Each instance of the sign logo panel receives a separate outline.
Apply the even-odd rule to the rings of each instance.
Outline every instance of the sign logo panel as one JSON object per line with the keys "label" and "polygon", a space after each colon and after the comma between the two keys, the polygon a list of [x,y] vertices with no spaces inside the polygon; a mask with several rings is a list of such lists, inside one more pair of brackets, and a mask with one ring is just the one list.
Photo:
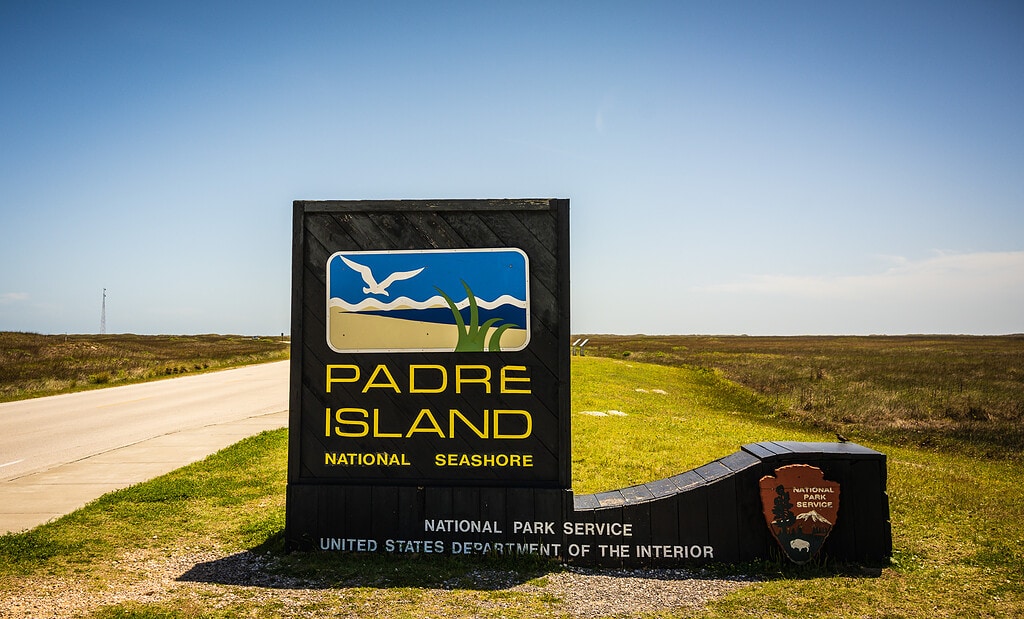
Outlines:
{"label": "sign logo panel", "polygon": [[344,251],[335,253],[327,260],[327,344],[333,351],[341,353],[402,352],[513,352],[525,349],[530,340],[529,268],[527,254],[516,248],[395,251]]}
{"label": "sign logo panel", "polygon": [[806,563],[817,554],[837,522],[839,503],[840,487],[837,482],[824,479],[824,472],[816,467],[803,464],[795,464],[777,468],[774,476],[761,477],[759,484],[764,516],[772,534],[788,558],[798,564]]}

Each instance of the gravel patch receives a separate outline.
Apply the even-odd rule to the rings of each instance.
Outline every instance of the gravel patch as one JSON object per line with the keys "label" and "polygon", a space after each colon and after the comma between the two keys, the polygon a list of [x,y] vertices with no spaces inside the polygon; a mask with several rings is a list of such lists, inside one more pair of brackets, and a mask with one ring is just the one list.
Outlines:
{"label": "gravel patch", "polygon": [[[661,611],[683,609],[697,610],[706,607],[708,603],[755,581],[748,577],[713,578],[691,571],[678,569],[597,570],[593,569],[572,568],[546,576],[543,592],[554,596],[560,600],[560,609],[575,617],[586,619],[601,617],[628,617]],[[527,589],[535,586],[529,583],[513,588],[519,590]]]}
{"label": "gravel patch", "polygon": [[[259,606],[274,604],[276,613],[283,617],[310,616],[310,609],[332,609],[327,616],[359,617],[389,614],[387,604],[407,604],[390,597],[386,588],[373,587],[372,599],[384,606],[353,607],[354,596],[365,595],[366,588],[353,585],[352,589],[274,575],[266,570],[276,559],[248,552],[225,555],[210,551],[196,551],[168,557],[140,551],[126,555],[106,567],[113,568],[106,579],[39,576],[18,582],[6,595],[0,595],[0,617],[65,618],[86,615],[102,607],[130,602],[155,603],[170,599],[198,601],[206,609],[230,607],[237,604]],[[681,569],[596,569],[571,567],[525,582],[517,572],[494,569],[476,569],[440,587],[420,589],[423,614],[430,614],[434,603],[442,605],[457,590],[474,597],[482,608],[490,605],[489,592],[504,591],[544,600],[550,611],[581,619],[604,617],[630,617],[657,612],[701,609],[712,601],[756,581],[747,577],[716,578],[700,572]]]}

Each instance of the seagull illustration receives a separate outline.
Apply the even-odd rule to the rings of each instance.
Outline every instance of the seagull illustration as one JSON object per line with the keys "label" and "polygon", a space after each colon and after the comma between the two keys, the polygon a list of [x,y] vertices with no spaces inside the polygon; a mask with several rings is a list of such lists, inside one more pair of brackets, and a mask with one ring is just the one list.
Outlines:
{"label": "seagull illustration", "polygon": [[370,267],[354,262],[342,256],[340,256],[344,263],[360,274],[367,286],[363,288],[363,292],[367,294],[377,294],[388,296],[387,288],[396,281],[409,279],[419,274],[425,267],[420,268],[412,271],[405,271],[395,272],[391,274],[379,283],[375,280]]}

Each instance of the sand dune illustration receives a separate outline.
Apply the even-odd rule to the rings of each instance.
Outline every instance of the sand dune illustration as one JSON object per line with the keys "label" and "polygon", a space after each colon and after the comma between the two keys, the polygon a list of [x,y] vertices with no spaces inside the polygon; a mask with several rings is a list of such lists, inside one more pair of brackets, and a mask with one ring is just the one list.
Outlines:
{"label": "sand dune illustration", "polygon": [[[331,307],[328,338],[332,348],[339,351],[405,351],[414,350],[422,352],[443,351],[453,351],[458,343],[458,327],[453,324],[444,324],[392,318],[348,312],[336,307]],[[511,351],[523,348],[527,342],[526,329],[508,328],[501,333],[500,344],[502,350]],[[493,334],[495,329],[491,328],[487,335]]]}

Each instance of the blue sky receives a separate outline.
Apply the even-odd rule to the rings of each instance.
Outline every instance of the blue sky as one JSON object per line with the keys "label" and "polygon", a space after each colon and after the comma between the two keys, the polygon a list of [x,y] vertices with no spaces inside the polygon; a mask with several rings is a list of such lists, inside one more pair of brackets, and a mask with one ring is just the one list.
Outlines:
{"label": "blue sky", "polygon": [[107,289],[107,332],[274,334],[290,330],[291,200],[552,197],[571,199],[573,332],[812,334],[1024,333],[1024,6],[1018,2],[522,2],[63,2],[1,0],[0,22],[0,329],[53,333],[98,332],[103,287]]}

